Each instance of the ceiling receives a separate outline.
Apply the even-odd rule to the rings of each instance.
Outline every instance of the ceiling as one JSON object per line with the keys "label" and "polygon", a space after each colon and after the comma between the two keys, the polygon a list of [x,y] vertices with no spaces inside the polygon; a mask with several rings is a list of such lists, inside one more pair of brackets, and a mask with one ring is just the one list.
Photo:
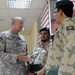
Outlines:
{"label": "ceiling", "polygon": [[25,22],[24,25],[25,23],[24,31],[21,33],[26,34],[30,34],[32,30],[32,25],[36,22],[37,22],[46,4],[46,1],[48,0],[32,0],[31,6],[30,9],[11,9],[7,8],[7,2],[6,1],[8,0],[0,0],[0,32],[11,28],[11,18],[16,16],[20,16],[24,18],[25,18]]}

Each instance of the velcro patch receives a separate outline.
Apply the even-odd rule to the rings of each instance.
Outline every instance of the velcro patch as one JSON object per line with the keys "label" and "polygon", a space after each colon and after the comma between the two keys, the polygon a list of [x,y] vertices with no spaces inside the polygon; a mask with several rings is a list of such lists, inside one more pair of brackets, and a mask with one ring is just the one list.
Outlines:
{"label": "velcro patch", "polygon": [[74,26],[68,26],[67,25],[66,30],[75,30]]}

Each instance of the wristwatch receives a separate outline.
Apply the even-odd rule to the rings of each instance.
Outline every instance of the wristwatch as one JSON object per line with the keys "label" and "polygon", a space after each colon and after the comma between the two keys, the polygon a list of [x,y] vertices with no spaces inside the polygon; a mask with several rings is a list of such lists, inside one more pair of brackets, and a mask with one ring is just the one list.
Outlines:
{"label": "wristwatch", "polygon": [[34,75],[37,75],[36,71],[35,73],[34,71]]}

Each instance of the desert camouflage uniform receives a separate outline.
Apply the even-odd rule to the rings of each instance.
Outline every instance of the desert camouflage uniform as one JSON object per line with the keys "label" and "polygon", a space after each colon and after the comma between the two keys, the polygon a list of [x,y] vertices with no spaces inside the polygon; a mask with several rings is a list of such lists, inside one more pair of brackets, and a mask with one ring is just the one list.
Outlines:
{"label": "desert camouflage uniform", "polygon": [[21,61],[17,60],[17,55],[20,53],[27,53],[27,49],[25,40],[23,36],[19,34],[17,35],[13,35],[11,31],[11,30],[3,32],[0,34],[0,75],[27,75],[26,72],[25,63]]}
{"label": "desert camouflage uniform", "polygon": [[[48,54],[48,52],[42,47],[42,43],[41,42],[38,46],[34,47],[32,55],[33,55],[34,60],[34,64],[42,64],[43,67],[46,63],[47,58]],[[51,46],[51,41],[50,40],[45,43]],[[49,49],[48,48],[48,50],[49,50]]]}
{"label": "desert camouflage uniform", "polygon": [[50,50],[49,51],[47,63],[46,68],[47,68],[46,72],[48,72],[48,68],[49,69],[56,67],[59,67],[58,75],[75,75],[75,24],[69,19],[71,18],[68,18],[64,20],[58,29],[54,37],[53,48]]}

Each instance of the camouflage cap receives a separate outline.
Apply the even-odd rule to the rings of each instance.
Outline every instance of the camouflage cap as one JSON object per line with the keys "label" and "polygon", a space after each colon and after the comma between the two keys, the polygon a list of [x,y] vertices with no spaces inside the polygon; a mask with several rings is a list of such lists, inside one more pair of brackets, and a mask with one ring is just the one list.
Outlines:
{"label": "camouflage cap", "polygon": [[56,8],[61,6],[68,5],[72,6],[73,7],[74,6],[72,1],[67,0],[63,0],[61,1],[57,1],[56,4]]}
{"label": "camouflage cap", "polygon": [[42,27],[39,31],[40,34],[41,32],[42,31],[47,31],[50,35],[50,31],[49,28],[45,27],[43,29]]}

